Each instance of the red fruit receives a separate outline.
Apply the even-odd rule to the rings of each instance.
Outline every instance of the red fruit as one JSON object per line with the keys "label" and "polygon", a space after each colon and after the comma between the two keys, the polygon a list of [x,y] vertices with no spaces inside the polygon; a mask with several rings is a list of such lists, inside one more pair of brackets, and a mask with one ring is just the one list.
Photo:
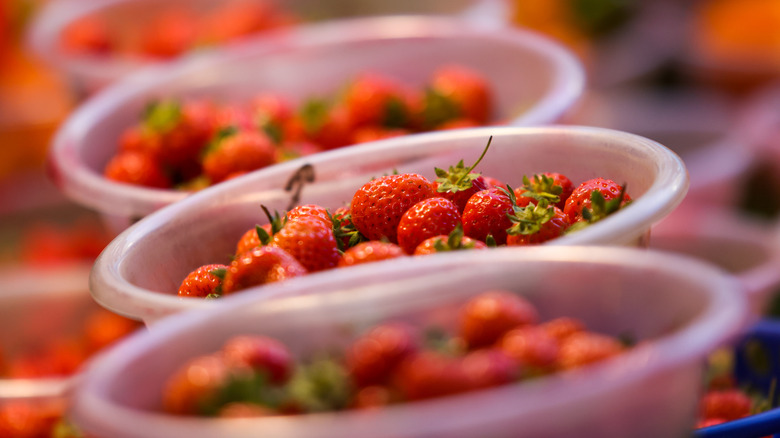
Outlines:
{"label": "red fruit", "polygon": [[0,404],[0,437],[7,438],[44,438],[53,436],[57,423],[61,421],[67,407],[64,399],[32,400],[17,400],[11,399]]}
{"label": "red fruit", "polygon": [[430,90],[452,102],[457,109],[457,118],[469,118],[479,124],[484,124],[489,120],[492,106],[492,92],[484,76],[476,71],[466,67],[457,65],[439,67],[433,74],[430,83]]}
{"label": "red fruit", "polygon": [[565,370],[576,368],[603,360],[620,354],[624,348],[622,344],[616,339],[612,337],[600,334],[587,332],[579,332],[571,335],[562,342],[559,356],[558,367]]}
{"label": "red fruit", "polygon": [[218,142],[214,147],[210,147],[203,158],[203,170],[206,176],[214,183],[221,182],[232,173],[239,172],[248,172],[268,166],[277,162],[277,155],[276,148],[268,137],[260,132],[252,131],[243,131],[227,137]]}
{"label": "red fruit", "polygon": [[345,267],[402,257],[407,255],[401,247],[395,244],[389,242],[375,241],[366,241],[349,248],[343,253],[336,267]]}
{"label": "red fruit", "polygon": [[514,328],[536,323],[538,319],[538,313],[534,306],[524,298],[511,292],[500,290],[495,290],[482,293],[472,298],[462,307],[460,315],[459,334],[469,347],[473,349],[492,345],[502,337],[505,333]]}
{"label": "red fruit", "polygon": [[443,197],[430,197],[415,204],[404,213],[399,223],[397,231],[397,238],[399,246],[408,254],[412,254],[420,243],[429,238],[440,235],[447,235],[461,224],[461,216],[455,203]]}
{"label": "red fruit", "polygon": [[294,220],[286,222],[282,228],[273,235],[271,245],[282,249],[291,255],[309,272],[314,272],[334,268],[339,261],[340,257],[335,236],[331,227],[318,216],[303,216]]}
{"label": "red fruit", "polygon": [[556,206],[545,207],[547,201],[542,201],[538,206],[533,203],[529,204],[525,207],[515,209],[515,213],[510,218],[514,224],[507,232],[507,245],[512,246],[537,245],[559,237],[563,234],[569,226],[568,217]]}
{"label": "red fruit", "polygon": [[171,188],[171,182],[159,163],[147,154],[135,152],[125,152],[115,156],[107,163],[104,173],[106,178],[114,181],[153,188],[160,188],[164,189]]}
{"label": "red fruit", "polygon": [[225,361],[229,366],[248,367],[256,371],[261,371],[267,373],[268,381],[275,384],[283,384],[291,377],[293,369],[293,360],[287,347],[276,339],[258,335],[252,336],[245,335],[233,337],[226,342],[222,349],[222,353]]}
{"label": "red fruit", "polygon": [[436,126],[436,130],[440,131],[447,130],[459,129],[475,127],[482,126],[477,122],[471,119],[465,118],[457,118],[442,123]]}
{"label": "red fruit", "polygon": [[123,131],[120,137],[118,149],[120,153],[130,151],[144,153],[158,160],[160,159],[162,146],[162,141],[160,135],[150,130],[143,125],[136,125],[128,128]]}
{"label": "red fruit", "polygon": [[375,73],[363,73],[353,80],[346,89],[342,98],[345,106],[356,127],[369,125],[390,128],[398,128],[410,126],[411,110],[405,97],[407,92],[400,83],[386,76]]}
{"label": "red fruit", "polygon": [[160,150],[158,155],[163,164],[173,167],[180,174],[182,179],[187,180],[199,175],[201,171],[199,162],[201,153],[214,131],[215,123],[214,119],[215,111],[214,107],[210,102],[203,100],[196,100],[183,102],[172,100],[157,101],[148,107],[143,118],[143,128],[160,137]]}
{"label": "red fruit", "polygon": [[[615,181],[599,177],[585,181],[575,188],[567,200],[565,205],[564,212],[569,218],[570,223],[574,223],[583,220],[583,210],[587,208],[593,213],[596,213],[598,218],[605,216],[615,210],[604,211],[594,211],[594,206],[592,202],[592,192],[597,191],[606,202],[619,197],[623,187],[616,183]],[[628,194],[624,194],[623,200],[617,208],[621,207],[632,200]],[[595,209],[600,210],[600,208]]]}
{"label": "red fruit", "polygon": [[404,323],[388,323],[374,328],[356,340],[347,351],[345,362],[348,372],[356,384],[361,387],[386,383],[397,366],[406,358],[417,352],[419,348],[418,334],[414,328]]}
{"label": "red fruit", "polygon": [[473,178],[469,179],[470,186],[463,189],[453,190],[455,189],[448,189],[442,186],[442,182],[438,180],[434,182],[435,189],[438,195],[449,199],[455,203],[458,207],[459,212],[462,214],[469,199],[472,195],[480,191],[488,189],[489,187],[482,175],[474,174]]}
{"label": "red fruit", "polygon": [[[236,256],[263,245],[263,243],[260,238],[257,230],[257,226],[247,230],[238,241],[236,249]],[[262,228],[269,236],[272,234],[271,229],[271,224],[265,224],[259,228]]]}
{"label": "red fruit", "polygon": [[257,418],[278,415],[280,414],[269,407],[249,402],[231,402],[220,408],[217,414],[217,417],[222,418]]}
{"label": "red fruit", "polygon": [[223,44],[254,33],[271,28],[273,24],[273,8],[269,2],[245,1],[234,1],[219,4],[215,10],[210,11],[203,24],[204,43],[215,45]]}
{"label": "red fruit", "polygon": [[506,244],[507,231],[512,225],[509,215],[513,213],[513,204],[511,199],[501,188],[491,188],[476,193],[470,197],[464,209],[462,218],[464,234],[469,237],[485,242],[490,234],[498,245]]}
{"label": "red fruit", "polygon": [[142,54],[152,57],[163,58],[170,58],[181,55],[192,47],[197,33],[197,25],[193,16],[183,9],[173,8],[156,13],[154,19],[145,26],[140,47]]}
{"label": "red fruit", "polygon": [[176,371],[167,381],[164,388],[162,404],[165,411],[172,414],[187,415],[195,415],[200,413],[201,406],[208,404],[217,394],[230,376],[230,370],[221,357],[216,355],[196,357]]}
{"label": "red fruit", "polygon": [[240,255],[230,264],[223,280],[222,291],[224,295],[230,294],[243,289],[305,275],[308,271],[291,255],[285,251],[275,246],[262,246]]}
{"label": "red fruit", "polygon": [[706,392],[700,402],[700,416],[705,419],[714,418],[730,421],[738,419],[750,415],[751,411],[751,400],[745,393],[738,389],[727,389],[729,390],[711,391]]}
{"label": "red fruit", "polygon": [[558,341],[546,331],[536,326],[527,326],[513,329],[507,332],[498,342],[498,347],[506,354],[523,367],[530,367],[540,371],[551,371],[558,359],[559,347]]}
{"label": "red fruit", "polygon": [[352,403],[350,407],[354,409],[370,409],[383,407],[393,403],[395,398],[393,392],[390,388],[383,386],[376,385],[374,386],[369,386],[359,389],[355,395]]}
{"label": "red fruit", "polygon": [[113,49],[113,44],[108,26],[104,20],[97,16],[85,16],[69,25],[64,31],[62,35],[62,45],[65,50],[72,53],[99,55],[108,53]]}
{"label": "red fruit", "polygon": [[222,280],[228,267],[222,264],[208,264],[200,267],[189,273],[182,282],[178,290],[178,296],[183,297],[194,297],[203,298],[219,292],[218,288],[222,285]]}
{"label": "red fruit", "polygon": [[313,216],[319,219],[329,227],[333,226],[332,220],[328,211],[325,207],[315,204],[306,204],[293,207],[292,209],[287,212],[286,216],[288,221],[293,221],[303,217]]}
{"label": "red fruit", "polygon": [[571,194],[573,190],[573,184],[567,177],[559,173],[544,172],[534,175],[530,178],[523,176],[523,186],[519,187],[514,190],[517,205],[523,207],[527,205],[531,202],[537,204],[543,199],[561,209],[565,206],[566,200]]}
{"label": "red fruit", "polygon": [[471,389],[482,389],[494,387],[514,382],[520,377],[520,369],[515,361],[503,351],[493,348],[486,348],[469,352],[461,359],[461,366]]}
{"label": "red fruit", "polygon": [[350,208],[352,221],[357,230],[369,240],[380,240],[386,237],[390,242],[397,243],[397,229],[403,215],[406,211],[419,201],[435,196],[432,183],[422,176],[417,174],[399,174],[384,176],[370,181],[358,190],[353,196]]}
{"label": "red fruit", "polygon": [[102,349],[112,344],[121,338],[128,335],[142,327],[140,323],[105,310],[101,309],[88,316],[84,324],[84,338],[88,351],[93,353]]}
{"label": "red fruit", "polygon": [[447,171],[437,168],[435,170],[437,178],[434,182],[434,187],[437,192],[441,196],[451,200],[457,205],[458,211],[462,214],[468,201],[473,194],[488,189],[488,185],[484,177],[477,173],[471,171],[476,167],[486,154],[492,141],[492,135],[488,141],[481,155],[470,167],[466,168],[461,159],[456,166],[450,166]]}
{"label": "red fruit", "polygon": [[[319,145],[324,149],[332,149],[349,145],[351,140],[354,124],[347,109],[342,106],[335,105],[319,100],[312,100],[304,104],[300,112],[300,116],[305,138]],[[290,140],[297,140],[296,135],[285,130],[285,139],[289,134]]]}
{"label": "red fruit", "polygon": [[457,239],[453,239],[452,232],[449,236],[445,235],[435,236],[427,239],[420,243],[415,249],[413,255],[426,255],[441,252],[470,249],[488,249],[487,245],[483,242],[463,236],[461,231],[460,235]]}
{"label": "red fruit", "polygon": [[351,143],[358,144],[406,135],[412,132],[405,129],[395,128],[389,128],[371,125],[358,128],[355,129],[352,134]]}
{"label": "red fruit", "polygon": [[472,389],[472,384],[461,364],[461,359],[432,351],[422,351],[407,358],[399,364],[393,377],[393,383],[398,389],[403,398],[407,400],[419,400],[462,393]]}
{"label": "red fruit", "polygon": [[583,332],[585,329],[585,325],[578,319],[567,317],[558,317],[543,323],[539,325],[540,328],[556,339],[557,342],[561,343],[570,336],[576,333]]}

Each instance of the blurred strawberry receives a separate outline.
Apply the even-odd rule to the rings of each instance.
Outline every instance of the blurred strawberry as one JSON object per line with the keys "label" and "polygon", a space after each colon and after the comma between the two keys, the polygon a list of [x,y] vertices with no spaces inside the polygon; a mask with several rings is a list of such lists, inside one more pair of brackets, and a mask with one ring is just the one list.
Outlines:
{"label": "blurred strawberry", "polygon": [[140,45],[140,50],[143,55],[163,59],[179,56],[192,49],[196,39],[198,24],[196,18],[185,8],[171,7],[158,11],[150,21],[146,23]]}
{"label": "blurred strawberry", "polygon": [[402,257],[407,255],[401,247],[395,244],[389,242],[375,241],[366,241],[349,248],[343,253],[336,267],[345,267]]}
{"label": "blurred strawberry", "polygon": [[247,172],[263,168],[277,162],[278,158],[276,148],[267,136],[257,131],[239,131],[227,130],[222,132],[211,146],[207,148],[203,158],[203,170],[206,176],[214,183],[219,183],[235,172]]}
{"label": "blurred strawberry", "polygon": [[273,246],[261,246],[237,256],[230,264],[223,280],[222,293],[226,295],[251,287],[284,280],[290,278],[306,275],[308,271],[291,255],[280,248]]}
{"label": "blurred strawberry", "polygon": [[221,291],[222,282],[228,267],[222,264],[208,264],[200,267],[194,270],[187,275],[180,285],[177,293],[179,297],[187,297],[204,298],[214,294],[219,295]]}
{"label": "blurred strawberry", "polygon": [[113,157],[108,163],[104,171],[104,175],[107,179],[123,183],[153,188],[168,189],[172,187],[171,180],[165,172],[159,162],[147,154],[138,152],[123,152]]}

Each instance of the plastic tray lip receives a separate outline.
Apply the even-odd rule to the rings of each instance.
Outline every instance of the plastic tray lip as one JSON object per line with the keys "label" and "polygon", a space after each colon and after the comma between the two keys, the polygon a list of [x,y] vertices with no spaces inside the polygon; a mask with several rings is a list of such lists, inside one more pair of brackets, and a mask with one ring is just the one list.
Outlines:
{"label": "plastic tray lip", "polygon": [[[686,326],[647,345],[637,348],[614,360],[583,370],[581,374],[610,375],[606,382],[597,378],[577,380],[578,371],[552,377],[539,387],[523,389],[529,393],[559,391],[564,399],[573,386],[583,396],[608,390],[618,384],[642,378],[650,373],[649,367],[641,367],[629,373],[618,371],[640,364],[655,364],[661,371],[701,356],[740,330],[746,322],[746,302],[733,278],[713,266],[685,257],[632,248],[598,247],[534,247],[519,250],[515,248],[498,248],[488,255],[493,260],[560,262],[573,261],[612,264],[619,266],[644,266],[661,265],[668,272],[688,278],[695,278],[710,285],[706,290],[712,300],[707,308]],[[230,299],[208,311],[188,312],[172,316],[158,323],[154,329],[128,339],[92,366],[77,393],[75,413],[78,417],[99,408],[108,415],[128,415],[137,421],[160,422],[164,416],[158,413],[142,412],[119,406],[107,399],[106,392],[113,377],[111,370],[141,355],[146,347],[163,345],[167,339],[186,332],[188,327],[205,326],[262,297],[255,290]],[[458,260],[468,260],[468,254],[452,253],[420,260],[404,260],[405,264],[423,263],[432,269],[449,265]],[[415,405],[415,410],[435,409],[452,403],[454,407],[463,400],[459,396]],[[174,420],[178,426],[196,428],[214,425],[207,420],[187,418]],[[309,285],[318,284],[323,277],[310,276],[286,285],[296,290],[304,290]],[[491,398],[518,389],[513,386],[480,392],[481,402],[490,402]],[[390,418],[397,415],[397,422],[405,415],[417,415],[400,407],[380,414]],[[358,267],[343,274],[353,278],[371,267]],[[303,421],[328,421],[326,415],[308,417]],[[676,354],[664,356],[658,352],[666,349],[676,349]],[[287,300],[266,307],[272,312]],[[277,418],[254,421],[285,422]],[[553,397],[552,404],[568,402]],[[402,272],[404,262],[393,267]],[[228,423],[217,423],[227,427]]]}
{"label": "plastic tray lip", "polygon": [[[261,180],[274,173],[287,176],[304,163],[316,164],[335,160],[358,152],[367,156],[376,151],[392,149],[397,141],[390,139],[361,145],[360,149],[343,148],[289,161],[265,170],[234,179],[191,195],[180,201],[155,211],[123,231],[108,245],[95,262],[90,277],[90,290],[94,299],[103,306],[131,318],[139,319],[138,314],[151,311],[161,316],[179,310],[206,308],[211,304],[203,300],[183,300],[175,295],[151,291],[133,284],[125,278],[127,254],[135,250],[134,243],[142,239],[160,225],[197,212],[205,202],[218,202],[234,187],[251,187],[254,180]],[[481,141],[491,135],[496,139],[504,137],[517,138],[539,136],[562,132],[571,135],[589,136],[597,139],[611,137],[628,142],[637,142],[644,151],[658,158],[659,176],[646,193],[617,215],[610,217],[583,230],[549,242],[548,246],[578,245],[595,243],[606,244],[620,244],[637,237],[637,232],[671,212],[684,198],[689,182],[684,164],[678,156],[656,142],[628,133],[602,128],[571,126],[544,126],[540,127],[488,127],[428,133],[405,137],[403,141],[412,146],[425,144],[430,141],[457,138],[471,138]],[[132,304],[128,304],[128,298],[138,299]]]}
{"label": "plastic tray lip", "polygon": [[[498,29],[452,18],[419,16],[393,16],[389,17],[348,19],[304,26],[291,30],[272,32],[264,38],[233,46],[209,54],[195,55],[166,64],[149,66],[116,82],[88,100],[69,117],[54,136],[47,159],[48,172],[62,191],[79,203],[108,213],[132,216],[143,216],[161,207],[185,198],[189,194],[184,192],[131,186],[110,181],[86,164],[80,156],[79,144],[87,131],[102,120],[100,114],[109,114],[112,110],[162,84],[170,83],[181,75],[223,62],[239,60],[248,57],[267,56],[307,48],[315,48],[364,40],[373,41],[388,39],[441,38],[470,36],[487,41],[502,41],[524,47],[546,55],[555,67],[553,88],[534,106],[509,122],[514,125],[530,125],[550,123],[562,115],[582,95],[585,85],[584,67],[569,51],[546,37],[526,30],[504,28]],[[129,199],[128,203],[121,205],[107,201],[106,197]],[[93,196],[94,191],[105,192],[101,197]]]}

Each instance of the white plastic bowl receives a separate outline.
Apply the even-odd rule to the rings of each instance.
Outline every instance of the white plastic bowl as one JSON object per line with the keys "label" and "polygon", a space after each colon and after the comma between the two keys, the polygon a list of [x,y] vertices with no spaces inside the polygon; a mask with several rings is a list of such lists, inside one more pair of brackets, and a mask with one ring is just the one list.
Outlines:
{"label": "white plastic bowl", "polygon": [[[48,2],[40,8],[29,26],[27,40],[32,51],[56,68],[69,76],[77,90],[90,94],[146,66],[169,62],[139,55],[113,54],[106,56],[93,56],[70,53],[61,46],[61,33],[72,23],[94,13],[116,23],[119,29],[132,30],[133,26],[150,21],[164,6],[185,5],[195,10],[207,10],[236,0],[59,0],[54,2]],[[437,14],[458,17],[480,25],[496,26],[503,21],[503,5],[500,0],[430,0],[423,2],[407,0],[390,2],[375,0],[330,0],[326,3],[319,0],[262,0],[299,17],[304,24],[351,17],[408,14]],[[184,54],[180,58],[221,50],[224,46],[217,46],[210,48],[202,47]],[[227,44],[240,44],[248,40],[261,39],[271,32],[261,32]]]}
{"label": "white plastic bowl", "polygon": [[706,204],[685,202],[671,214],[654,226],[648,248],[678,253],[697,258],[720,267],[734,275],[743,285],[743,289],[755,315],[762,315],[768,302],[780,285],[780,238],[776,229],[769,224],[741,215],[733,210]]}
{"label": "white plastic bowl", "polygon": [[235,244],[248,228],[267,222],[260,206],[265,204],[270,211],[287,211],[296,194],[283,187],[303,166],[310,166],[317,181],[302,187],[298,204],[314,203],[333,209],[348,203],[359,188],[373,177],[394,172],[416,172],[434,180],[434,168],[454,165],[461,159],[470,164],[479,157],[489,137],[494,136],[490,149],[476,170],[516,187],[522,184],[522,176],[547,171],[563,173],[576,183],[599,176],[627,184],[627,191],[635,201],[629,207],[585,229],[551,241],[552,245],[598,244],[640,245],[653,224],[671,212],[683,200],[688,184],[687,172],[680,158],[660,144],[632,134],[597,128],[562,126],[552,127],[488,127],[430,133],[385,140],[355,147],[331,151],[292,161],[214,186],[146,217],[119,235],[99,257],[93,269],[90,287],[93,296],[99,303],[115,312],[150,323],[164,316],[186,309],[206,307],[213,303],[198,299],[181,299],[175,295],[181,282],[189,272],[202,265],[220,262],[235,251]]}
{"label": "white plastic bowl", "polygon": [[457,20],[428,17],[392,17],[345,21],[305,27],[206,57],[166,67],[150,68],[108,89],[76,111],[57,134],[49,154],[50,175],[65,194],[77,202],[102,213],[119,229],[159,208],[184,198],[189,194],[182,191],[152,189],[113,182],[103,177],[104,166],[115,152],[121,131],[133,123],[150,100],[164,96],[209,96],[220,101],[243,101],[262,91],[276,91],[298,101],[316,95],[335,92],[349,79],[366,70],[384,72],[408,83],[422,85],[434,70],[444,64],[461,64],[482,72],[496,91],[494,114],[498,119],[515,125],[540,124],[556,121],[582,93],[584,80],[581,66],[569,52],[541,36],[517,30],[492,30]]}
{"label": "white plastic bowl", "polygon": [[[257,288],[206,311],[182,313],[159,323],[153,331],[128,339],[90,368],[75,390],[72,413],[76,424],[91,434],[120,438],[185,436],[234,438],[255,436],[290,437],[440,437],[462,438],[485,437],[506,438],[588,436],[604,438],[684,436],[693,428],[706,353],[737,335],[743,326],[748,307],[736,281],[723,271],[693,259],[634,248],[576,247],[538,247],[522,249],[502,248],[474,255],[464,251],[401,261],[383,266],[370,264],[275,285],[271,294]],[[491,288],[505,288],[524,295],[539,308],[542,320],[565,315],[582,319],[590,329],[604,333],[633,335],[641,344],[618,357],[587,368],[500,388],[373,411],[233,420],[170,416],[159,412],[163,382],[188,359],[217,350],[233,334],[263,334],[281,339],[296,355],[345,345],[353,335],[376,323],[396,318],[424,321],[433,315],[445,327],[453,323],[457,307],[472,295]]]}

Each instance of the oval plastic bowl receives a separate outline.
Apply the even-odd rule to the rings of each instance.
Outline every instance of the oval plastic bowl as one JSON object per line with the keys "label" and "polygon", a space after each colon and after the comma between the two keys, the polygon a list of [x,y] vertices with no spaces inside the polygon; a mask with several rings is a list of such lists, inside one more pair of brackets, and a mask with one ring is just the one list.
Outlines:
{"label": "oval plastic bowl", "polygon": [[[747,312],[745,300],[732,276],[694,259],[635,248],[579,247],[535,247],[523,249],[501,248],[474,256],[466,251],[403,260],[390,265],[372,264],[275,285],[273,295],[256,288],[210,309],[179,314],[160,322],[155,329],[126,340],[90,368],[75,390],[72,414],[76,423],[89,433],[116,438],[186,436],[194,438],[212,436],[236,438],[254,436],[293,437],[477,437],[560,437],[586,434],[603,438],[682,436],[693,427],[706,353],[739,333]],[[639,341],[635,348],[614,359],[569,373],[485,391],[393,407],[368,413],[353,412],[231,421],[166,415],[160,412],[162,383],[186,360],[216,350],[233,334],[266,334],[287,343],[295,355],[343,347],[359,332],[383,321],[400,319],[423,322],[432,317],[445,329],[454,325],[458,307],[471,295],[494,288],[508,289],[525,296],[538,307],[542,321],[559,315],[581,318],[590,329],[607,334],[628,334]]]}
{"label": "oval plastic bowl", "polygon": [[555,121],[575,102],[582,92],[584,79],[581,66],[569,52],[544,37],[518,30],[493,30],[452,19],[428,17],[390,17],[361,19],[305,27],[216,54],[165,67],[151,68],[111,87],[79,108],[59,131],[50,150],[49,167],[51,176],[64,193],[75,201],[103,213],[119,229],[159,208],[184,198],[189,194],[181,191],[151,189],[112,182],[103,177],[103,168],[115,151],[121,131],[132,124],[150,100],[164,96],[209,96],[221,101],[242,101],[261,91],[276,91],[299,101],[311,96],[335,92],[349,79],[366,70],[384,72],[410,84],[422,84],[438,66],[454,63],[468,66],[484,74],[496,91],[494,112],[500,120],[516,125],[541,124]]}
{"label": "oval plastic bowl", "polygon": [[652,234],[649,240],[649,248],[679,253],[698,258],[718,266],[734,275],[743,285],[743,289],[756,316],[762,315],[769,300],[780,285],[780,242],[777,229],[769,225],[740,215],[734,211],[720,208],[705,204],[684,203],[653,227]]}
{"label": "oval plastic bowl", "polygon": [[[219,262],[235,251],[235,244],[246,230],[266,220],[261,205],[280,212],[288,210],[291,204],[315,203],[331,209],[346,205],[359,188],[373,177],[385,174],[415,172],[434,180],[434,167],[446,168],[461,160],[471,164],[481,155],[489,137],[494,136],[490,149],[476,170],[516,187],[522,184],[522,176],[545,171],[561,172],[576,183],[599,176],[626,183],[628,192],[634,200],[630,206],[594,225],[549,242],[554,245],[595,244],[640,245],[653,224],[668,214],[683,200],[688,184],[687,172],[680,158],[658,143],[627,133],[597,128],[562,126],[545,127],[490,127],[438,132],[390,139],[361,146],[336,150],[295,160],[220,184],[167,207],[141,220],[114,239],[96,261],[91,278],[90,291],[99,303],[115,312],[149,323],[166,315],[186,309],[209,306],[212,302],[198,299],[181,299],[175,294],[184,277],[198,266]],[[308,168],[317,180],[297,190],[287,191],[284,185],[303,169]]]}
{"label": "oval plastic bowl", "polygon": [[[137,55],[90,56],[70,53],[61,45],[61,33],[72,23],[86,16],[94,14],[104,17],[118,29],[132,32],[133,26],[150,21],[160,10],[161,6],[186,5],[196,11],[206,11],[220,5],[239,0],[125,0],[63,0],[44,4],[33,18],[27,33],[27,44],[39,57],[69,76],[77,90],[88,93],[93,93],[125,76],[146,66],[167,62]],[[300,18],[304,24],[351,17],[406,14],[446,15],[457,17],[482,25],[496,26],[504,21],[504,6],[500,0],[434,0],[418,2],[408,0],[391,2],[376,0],[331,0],[327,3],[317,0],[258,0],[278,7]],[[260,32],[227,44],[240,44],[248,40],[261,39],[270,32]],[[222,48],[217,46],[213,48],[199,48],[181,56],[195,56]]]}
{"label": "oval plastic bowl", "polygon": [[[89,312],[99,308],[90,297],[88,290],[89,265],[71,265],[45,270],[20,266],[5,265],[0,270],[0,327],[4,334],[0,347],[6,360],[26,347],[44,342],[53,335],[61,336],[70,332],[75,334]],[[64,413],[67,394],[76,376],[59,378],[23,379],[0,378],[0,411],[7,404],[21,403],[32,406],[53,405],[61,408]]]}

